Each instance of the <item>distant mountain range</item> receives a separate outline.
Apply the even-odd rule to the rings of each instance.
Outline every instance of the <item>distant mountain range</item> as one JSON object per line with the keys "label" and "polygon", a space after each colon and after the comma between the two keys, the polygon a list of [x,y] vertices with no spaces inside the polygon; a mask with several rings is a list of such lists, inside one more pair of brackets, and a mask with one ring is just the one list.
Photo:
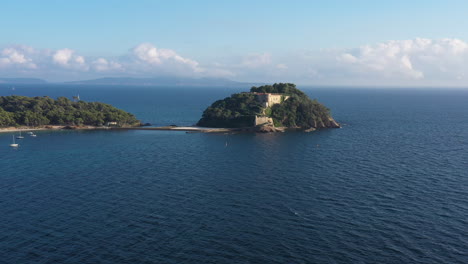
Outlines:
{"label": "distant mountain range", "polygon": [[0,85],[1,83],[14,84],[43,84],[48,82],[46,81],[41,79],[33,78],[0,78]]}
{"label": "distant mountain range", "polygon": [[220,78],[196,78],[174,77],[141,78],[118,77],[114,78],[102,78],[90,80],[67,82],[69,84],[96,85],[128,85],[151,86],[234,86],[247,85],[250,83],[245,83],[233,81],[228,79]]}
{"label": "distant mountain range", "polygon": [[[210,86],[212,87],[217,86],[230,87],[235,86],[262,85],[262,83],[250,83],[238,82],[223,78],[198,78],[176,77],[166,77],[144,78],[118,77],[110,77],[106,78],[101,78],[88,80],[54,83],[55,84],[91,85],[123,85],[146,86],[193,86],[197,87],[202,86]],[[15,84],[44,84],[49,82],[44,80],[35,78],[0,78],[0,83]]]}

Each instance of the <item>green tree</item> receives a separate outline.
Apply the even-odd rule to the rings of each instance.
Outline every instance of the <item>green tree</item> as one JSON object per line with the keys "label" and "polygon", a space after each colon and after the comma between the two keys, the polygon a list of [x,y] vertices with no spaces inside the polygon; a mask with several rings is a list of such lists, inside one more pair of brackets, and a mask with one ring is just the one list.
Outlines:
{"label": "green tree", "polygon": [[0,106],[0,126],[13,126],[17,125],[14,119],[14,114],[6,111],[2,108]]}
{"label": "green tree", "polygon": [[139,121],[131,114],[107,104],[96,102],[86,102],[82,101],[74,102],[65,97],[60,97],[56,100],[46,97],[5,96],[0,96],[1,120],[0,126],[6,126],[12,124],[19,125],[38,126],[50,124],[55,125],[93,125],[97,126],[105,124],[107,122],[116,122],[122,126],[129,125],[138,125]]}

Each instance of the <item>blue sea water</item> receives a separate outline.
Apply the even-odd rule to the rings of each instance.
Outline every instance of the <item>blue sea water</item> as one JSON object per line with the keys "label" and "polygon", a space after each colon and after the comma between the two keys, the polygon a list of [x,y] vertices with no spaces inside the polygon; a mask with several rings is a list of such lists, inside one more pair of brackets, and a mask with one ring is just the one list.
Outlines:
{"label": "blue sea water", "polygon": [[[306,93],[326,104],[343,127],[310,133],[248,134],[187,134],[183,132],[149,131],[40,131],[37,138],[25,137],[17,150],[9,148],[12,133],[0,133],[0,263],[468,263],[468,90],[436,89],[375,89],[305,88]],[[158,125],[190,125],[196,123],[205,107],[214,101],[246,88],[180,88],[49,86],[16,86],[13,92],[10,86],[2,85],[0,95],[18,94],[32,96],[71,96],[79,93],[83,100],[106,102],[136,114],[140,120]]]}

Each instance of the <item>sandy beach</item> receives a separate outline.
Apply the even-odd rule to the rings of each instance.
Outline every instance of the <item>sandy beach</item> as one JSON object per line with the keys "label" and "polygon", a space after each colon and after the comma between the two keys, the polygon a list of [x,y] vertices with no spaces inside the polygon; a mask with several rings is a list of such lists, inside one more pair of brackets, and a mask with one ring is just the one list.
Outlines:
{"label": "sandy beach", "polygon": [[5,128],[0,128],[0,133],[17,132],[21,131],[22,132],[34,131],[47,130],[61,129],[61,127],[59,128],[23,128],[11,127],[7,127]]}

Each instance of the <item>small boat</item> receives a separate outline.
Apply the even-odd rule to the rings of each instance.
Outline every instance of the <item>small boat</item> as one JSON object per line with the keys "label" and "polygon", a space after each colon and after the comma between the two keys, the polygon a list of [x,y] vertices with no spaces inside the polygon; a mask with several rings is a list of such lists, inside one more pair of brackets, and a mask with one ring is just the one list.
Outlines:
{"label": "small boat", "polygon": [[31,132],[27,132],[28,135],[33,135],[34,133],[30,131]]}
{"label": "small boat", "polygon": [[29,135],[32,137],[37,137],[37,135],[32,133],[32,134]]}
{"label": "small boat", "polygon": [[9,147],[17,147],[20,145],[16,143],[15,144],[15,139],[14,134],[12,138],[13,138],[13,143],[9,145],[11,146]]}
{"label": "small boat", "polygon": [[21,135],[21,130],[19,133],[19,136],[15,137],[18,139],[24,139],[24,136]]}

